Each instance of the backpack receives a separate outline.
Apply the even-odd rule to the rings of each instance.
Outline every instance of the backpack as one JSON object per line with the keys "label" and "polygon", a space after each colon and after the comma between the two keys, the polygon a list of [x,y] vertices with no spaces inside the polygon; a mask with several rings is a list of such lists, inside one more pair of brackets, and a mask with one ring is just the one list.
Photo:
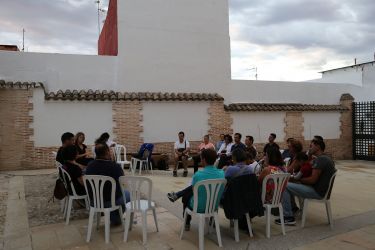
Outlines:
{"label": "backpack", "polygon": [[164,158],[160,159],[157,163],[157,168],[160,170],[167,170],[167,163],[166,159],[162,159]]}
{"label": "backpack", "polygon": [[68,194],[68,193],[65,186],[63,182],[59,177],[56,181],[54,189],[54,191],[53,195],[56,199],[61,200],[65,198]]}

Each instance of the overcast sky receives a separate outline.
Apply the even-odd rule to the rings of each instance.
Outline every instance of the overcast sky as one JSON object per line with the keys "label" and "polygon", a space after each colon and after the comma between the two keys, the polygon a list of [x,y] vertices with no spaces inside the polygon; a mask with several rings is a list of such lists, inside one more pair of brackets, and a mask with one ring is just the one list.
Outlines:
{"label": "overcast sky", "polygon": [[[230,10],[230,27],[232,62],[232,79],[255,79],[255,70],[248,70],[257,66],[259,80],[289,80],[293,81],[313,79],[320,77],[319,71],[353,64],[356,57],[359,63],[374,60],[375,44],[375,0],[229,0]],[[26,30],[25,50],[32,52],[67,53],[72,54],[97,54],[97,7],[93,0],[0,0],[0,44],[15,44],[22,48],[22,27]],[[102,0],[102,7],[106,8],[108,0]]]}

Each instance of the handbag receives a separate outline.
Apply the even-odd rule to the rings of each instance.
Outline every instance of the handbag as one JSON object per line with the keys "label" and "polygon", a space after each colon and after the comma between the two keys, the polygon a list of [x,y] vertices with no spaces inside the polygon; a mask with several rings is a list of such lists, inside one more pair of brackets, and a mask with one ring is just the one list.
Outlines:
{"label": "handbag", "polygon": [[61,200],[65,198],[68,194],[68,193],[65,186],[63,182],[59,177],[56,181],[54,189],[54,196],[56,199]]}

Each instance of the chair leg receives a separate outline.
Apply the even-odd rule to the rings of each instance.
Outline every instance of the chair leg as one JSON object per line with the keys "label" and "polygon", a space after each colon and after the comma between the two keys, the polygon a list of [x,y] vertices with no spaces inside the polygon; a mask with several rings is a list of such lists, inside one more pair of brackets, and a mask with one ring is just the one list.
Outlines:
{"label": "chair leg", "polygon": [[142,162],[138,161],[137,162],[137,167],[139,162],[139,175],[141,175],[142,166]]}
{"label": "chair leg", "polygon": [[86,242],[89,242],[91,238],[92,229],[93,223],[95,212],[93,209],[90,209],[89,216],[89,221],[88,225],[87,234]]}
{"label": "chair leg", "polygon": [[333,229],[333,219],[332,214],[330,201],[328,199],[325,203],[327,215],[328,219],[331,229]]}
{"label": "chair leg", "polygon": [[185,228],[185,226],[187,219],[187,213],[185,209],[183,220],[183,222],[180,235],[180,239],[182,239]]}
{"label": "chair leg", "polygon": [[69,223],[70,216],[71,212],[72,204],[72,200],[70,196],[69,198],[67,208],[66,221],[66,225],[70,224]]}
{"label": "chair leg", "polygon": [[203,250],[204,248],[204,230],[205,218],[203,216],[199,215],[199,250]]}
{"label": "chair leg", "polygon": [[246,213],[245,215],[246,217],[248,228],[250,237],[253,237],[253,235],[251,221],[249,214],[250,213]]}
{"label": "chair leg", "polygon": [[90,208],[88,199],[86,196],[85,201],[86,210],[89,210]]}
{"label": "chair leg", "polygon": [[304,199],[303,204],[302,218],[301,223],[301,228],[304,228],[305,224],[305,222],[307,211],[308,203],[308,199]]}
{"label": "chair leg", "polygon": [[145,212],[142,212],[142,223],[143,239],[143,244],[145,245],[147,242],[147,211],[143,211]]}
{"label": "chair leg", "polygon": [[271,212],[271,208],[268,206],[266,206],[266,237],[269,238],[270,238],[270,222]]}
{"label": "chair leg", "polygon": [[283,235],[286,235],[285,230],[284,217],[282,204],[280,202],[279,207],[279,209],[280,219],[282,231]]}
{"label": "chair leg", "polygon": [[155,208],[153,209],[152,209],[154,220],[157,231],[158,232],[159,232],[157,219],[156,212]]}
{"label": "chair leg", "polygon": [[109,243],[110,233],[110,212],[108,211],[106,211],[104,212],[105,216],[104,215],[105,223],[105,242],[108,243]]}
{"label": "chair leg", "polygon": [[125,214],[126,217],[125,218],[124,234],[124,242],[127,242],[128,235],[131,222],[131,213],[130,211],[126,211]]}
{"label": "chair leg", "polygon": [[238,242],[239,242],[239,232],[238,219],[234,219],[234,231],[235,241]]}
{"label": "chair leg", "polygon": [[220,228],[218,214],[216,212],[214,215],[215,225],[218,241],[219,248],[220,247],[222,247],[222,241],[221,237]]}

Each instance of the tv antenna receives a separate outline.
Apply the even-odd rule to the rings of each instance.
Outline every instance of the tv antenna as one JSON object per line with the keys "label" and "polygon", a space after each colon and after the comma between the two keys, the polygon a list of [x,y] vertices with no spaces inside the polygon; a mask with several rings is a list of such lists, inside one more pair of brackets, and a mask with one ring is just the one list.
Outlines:
{"label": "tv antenna", "polygon": [[25,38],[24,40],[25,36],[25,31],[24,27],[22,31],[23,32],[23,36],[22,49],[23,53],[24,51],[24,42]]}
{"label": "tv antenna", "polygon": [[100,14],[101,12],[105,12],[105,10],[101,8],[100,9],[100,5],[101,1],[100,0],[96,0],[95,2],[97,5],[97,17],[98,21],[97,19],[98,23],[98,38],[100,35]]}
{"label": "tv antenna", "polygon": [[253,67],[248,69],[249,70],[255,70],[255,80],[259,80],[258,79],[257,67]]}

